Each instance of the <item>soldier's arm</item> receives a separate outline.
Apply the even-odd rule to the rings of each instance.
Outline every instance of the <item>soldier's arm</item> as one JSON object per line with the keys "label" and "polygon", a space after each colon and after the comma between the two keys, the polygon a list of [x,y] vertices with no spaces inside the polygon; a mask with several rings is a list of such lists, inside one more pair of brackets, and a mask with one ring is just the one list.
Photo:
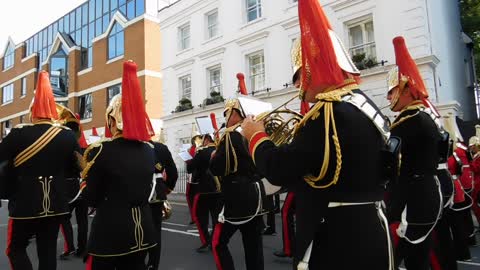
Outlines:
{"label": "soldier's arm", "polygon": [[17,135],[19,131],[17,128],[13,128],[9,134],[4,138],[3,139],[0,144],[0,163],[2,163],[11,160],[15,157],[16,151],[14,150],[18,147],[16,147],[16,139],[18,139],[16,133]]}
{"label": "soldier's arm", "polygon": [[103,163],[102,151],[103,145],[99,143],[89,147],[84,154],[84,159],[86,162],[86,166],[82,173],[82,177],[86,183],[86,187],[84,191],[85,196],[88,206],[93,207],[97,207],[98,204],[104,200],[106,192],[106,183],[103,181],[104,179],[102,171],[102,161]]}
{"label": "soldier's arm", "polygon": [[223,176],[227,175],[226,170],[226,147],[225,136],[227,135],[224,135],[216,149],[211,156],[209,168],[213,175],[218,176]]}
{"label": "soldier's arm", "polygon": [[[260,173],[266,177],[272,184],[282,186],[290,186],[296,184],[293,182],[308,175],[315,174],[316,177],[326,155],[324,146],[325,144],[325,126],[324,117],[321,115],[314,120],[309,120],[306,124],[290,144],[285,144],[277,147],[268,137],[267,133],[257,133],[250,139],[249,146],[249,150],[255,164]],[[334,169],[336,164],[335,159],[334,144],[330,138],[330,146],[329,157],[329,169]]]}
{"label": "soldier's arm", "polygon": [[169,189],[172,190],[174,189],[178,178],[178,171],[176,165],[174,161],[171,153],[168,148],[168,147],[164,146],[164,166],[167,177],[166,180],[166,184]]}
{"label": "soldier's arm", "polygon": [[475,158],[471,161],[470,166],[470,168],[473,173],[479,174],[480,172],[480,158]]}

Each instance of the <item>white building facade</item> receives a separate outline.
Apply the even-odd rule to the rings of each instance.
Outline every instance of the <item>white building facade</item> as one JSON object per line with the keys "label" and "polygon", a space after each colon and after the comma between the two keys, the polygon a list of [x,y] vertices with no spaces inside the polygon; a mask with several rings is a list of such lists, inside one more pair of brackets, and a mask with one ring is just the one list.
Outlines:
{"label": "white building facade", "polygon": [[[290,52],[294,40],[299,37],[297,0],[177,0],[160,10],[158,14],[162,38],[162,66],[164,109],[163,126],[165,142],[173,153],[178,165],[183,164],[175,154],[183,143],[187,144],[195,133],[195,117],[215,112],[221,124],[223,120],[223,103],[205,105],[212,91],[221,93],[224,98],[234,96],[237,90],[236,73],[244,73],[250,94],[278,105],[296,93],[291,84],[292,70]],[[343,40],[358,66],[363,68],[361,88],[381,107],[388,105],[386,98],[386,75],[395,62],[392,40],[397,35],[404,35],[411,54],[416,60],[429,90],[431,100],[438,105],[442,113],[452,113],[468,120],[476,117],[476,111],[473,87],[474,76],[470,52],[466,49],[468,40],[461,31],[459,11],[457,1],[445,0],[320,0],[334,30]],[[194,108],[179,112],[174,112],[182,98],[190,99]],[[300,109],[297,101],[288,106],[293,109]],[[392,115],[386,108],[385,113]]]}

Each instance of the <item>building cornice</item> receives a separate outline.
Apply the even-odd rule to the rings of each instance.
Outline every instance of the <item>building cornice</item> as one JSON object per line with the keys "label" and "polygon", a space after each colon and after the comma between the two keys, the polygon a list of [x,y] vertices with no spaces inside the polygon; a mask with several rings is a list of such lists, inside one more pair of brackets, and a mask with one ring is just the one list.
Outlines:
{"label": "building cornice", "polygon": [[329,6],[336,12],[341,10],[352,6],[356,6],[364,2],[366,2],[369,0],[339,0],[341,1],[336,0],[338,1],[333,1],[331,5],[328,4],[324,6]]}
{"label": "building cornice", "polygon": [[0,123],[17,117],[21,117],[20,116],[28,114],[31,111],[29,110],[24,110],[26,111],[17,112],[19,113],[12,114],[3,118],[0,118]]}
{"label": "building cornice", "polygon": [[41,66],[43,66],[47,64],[52,54],[53,54],[58,50],[61,45],[64,45],[67,50],[67,55],[69,55],[72,51],[82,49],[78,46],[69,46],[69,45],[62,35],[59,33],[57,33],[57,34],[50,50],[45,59],[46,60],[41,63]]}
{"label": "building cornice", "polygon": [[212,49],[203,53],[199,54],[199,58],[202,60],[224,53],[226,49],[225,47],[218,47],[213,49]]}
{"label": "building cornice", "polygon": [[264,31],[256,32],[240,39],[236,40],[236,42],[239,46],[243,46],[246,44],[259,40],[267,38],[270,32],[266,30]]}
{"label": "building cornice", "polygon": [[193,65],[193,64],[195,61],[195,59],[188,59],[183,61],[182,61],[174,65],[173,64],[173,69],[177,70],[187,66]]}
{"label": "building cornice", "polygon": [[11,79],[1,84],[0,85],[0,89],[7,85],[8,85],[28,75],[37,71],[37,68],[33,68]]}

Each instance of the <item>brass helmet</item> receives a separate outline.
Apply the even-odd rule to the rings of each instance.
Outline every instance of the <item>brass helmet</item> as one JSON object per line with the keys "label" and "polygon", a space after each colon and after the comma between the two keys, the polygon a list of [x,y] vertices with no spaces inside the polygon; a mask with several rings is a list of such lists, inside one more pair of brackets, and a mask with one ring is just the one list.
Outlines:
{"label": "brass helmet", "polygon": [[80,121],[72,111],[68,108],[60,104],[56,103],[56,110],[58,115],[58,119],[55,122],[60,125],[65,126],[66,126],[75,132],[75,133],[78,139],[79,138],[81,134],[80,133]]}
{"label": "brass helmet", "polygon": [[110,129],[111,125],[110,117],[114,119],[115,119],[117,128],[119,130],[123,130],[123,126],[122,107],[122,98],[121,94],[118,94],[114,96],[110,102],[110,103],[106,110],[106,116],[105,114],[107,126]]}
{"label": "brass helmet", "polygon": [[480,125],[475,125],[476,133],[476,135],[471,137],[469,140],[469,142],[468,146],[475,146],[480,147]]}

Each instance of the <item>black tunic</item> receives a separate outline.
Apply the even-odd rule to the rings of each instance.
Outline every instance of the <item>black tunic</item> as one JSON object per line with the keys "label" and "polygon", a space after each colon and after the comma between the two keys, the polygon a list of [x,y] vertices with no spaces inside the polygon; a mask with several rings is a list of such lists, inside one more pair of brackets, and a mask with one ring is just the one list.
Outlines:
{"label": "black tunic", "polygon": [[438,182],[436,179],[438,160],[438,147],[440,139],[439,129],[429,115],[417,109],[411,109],[403,112],[398,116],[392,125],[391,135],[400,137],[402,141],[402,155],[399,182],[390,184],[390,198],[387,204],[387,210],[389,218],[389,222],[398,222],[402,221],[402,212],[406,214],[405,220],[400,227],[399,232],[400,236],[411,242],[416,242],[420,241],[429,234],[438,218],[440,212],[442,208],[441,203],[441,194]]}
{"label": "black tunic", "polygon": [[89,206],[96,208],[96,215],[92,222],[88,246],[88,253],[94,256],[121,256],[148,249],[156,245],[152,216],[148,201],[156,160],[153,145],[143,142],[126,140],[121,137],[113,140],[100,142],[93,145],[91,151],[86,150],[85,155],[91,166],[84,176],[87,183],[85,195]]}
{"label": "black tunic", "polygon": [[[79,171],[79,165],[77,157],[75,153],[80,151],[77,141],[72,131],[67,128],[54,126],[54,128],[59,132],[47,145],[25,162],[17,167],[11,166],[10,178],[0,180],[10,182],[3,186],[9,186],[6,196],[9,200],[9,214],[12,219],[33,219],[68,214],[69,210],[67,201],[66,186],[66,182],[65,177],[73,171]],[[6,136],[0,144],[0,163],[8,161],[11,165],[16,156],[26,149],[36,141],[52,127],[52,123],[47,122],[43,122],[32,125],[22,125],[12,129],[8,136]]]}
{"label": "black tunic", "polygon": [[[336,202],[356,203],[381,201],[384,193],[382,186],[381,150],[384,145],[384,139],[371,120],[354,105],[337,99],[332,102],[327,100],[322,108],[315,110],[316,106],[307,116],[312,115],[298,131],[290,144],[276,146],[269,140],[252,141],[250,147],[257,168],[272,184],[287,187],[296,194],[296,204],[297,252],[294,265],[303,259],[304,253],[311,241],[315,239],[309,269],[387,269],[388,260],[386,235],[373,203],[363,206],[353,206],[329,207],[329,203]],[[337,183],[325,188],[314,188],[303,179],[307,176],[318,176],[326,155],[326,144],[325,131],[328,125],[329,155],[328,168],[325,176],[316,185],[327,185],[333,178],[338,164],[337,159],[339,153],[335,149],[335,143],[332,137],[333,133],[332,118],[329,125],[325,124],[325,106],[331,104],[341,152],[341,167]],[[352,92],[364,95],[359,89]],[[318,105],[325,101],[319,101]]]}
{"label": "black tunic", "polygon": [[216,178],[211,172],[209,168],[211,156],[215,149],[215,145],[210,145],[210,146],[199,149],[195,156],[188,165],[191,170],[196,172],[196,176],[198,181],[198,193],[214,193],[218,192],[220,187],[217,187],[218,180]]}
{"label": "black tunic", "polygon": [[178,178],[178,172],[172,156],[167,146],[159,142],[149,142],[154,145],[155,155],[156,158],[155,171],[156,174],[166,173],[166,180],[162,177],[156,177],[156,189],[154,198],[149,203],[159,203],[165,201],[167,198],[167,194],[174,189]]}

